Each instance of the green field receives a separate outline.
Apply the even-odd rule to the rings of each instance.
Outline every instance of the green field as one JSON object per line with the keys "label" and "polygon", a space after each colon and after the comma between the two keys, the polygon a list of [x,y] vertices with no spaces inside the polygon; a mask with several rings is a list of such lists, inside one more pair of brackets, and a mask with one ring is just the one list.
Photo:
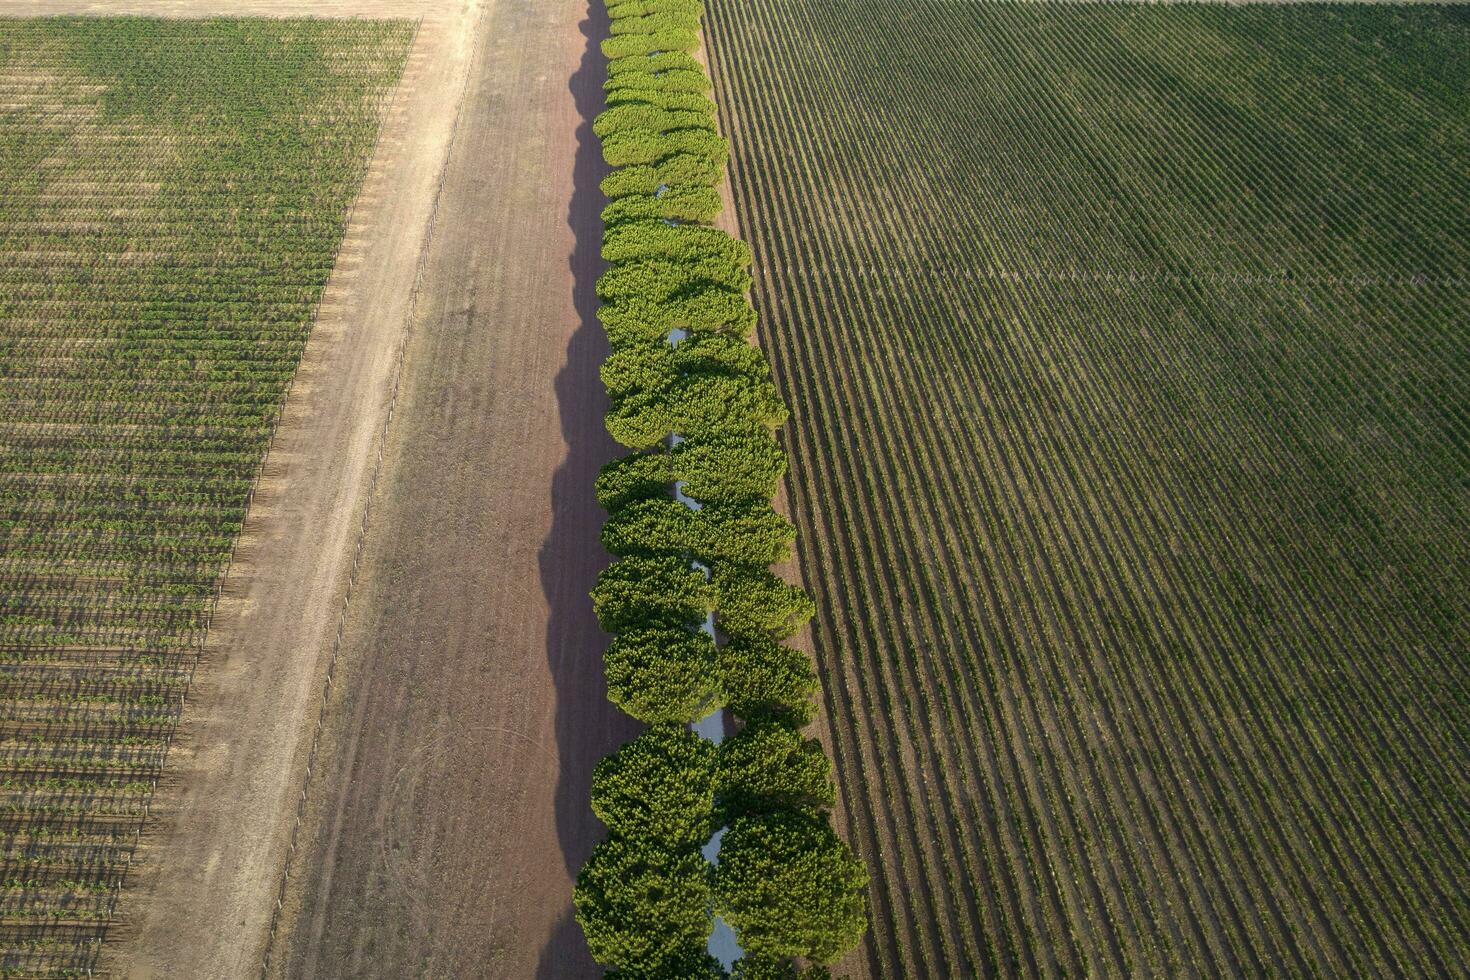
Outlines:
{"label": "green field", "polygon": [[785,431],[801,565],[819,607],[815,637],[848,833],[873,870],[869,967],[879,976],[1280,974],[1344,976],[1461,974],[1470,940],[1470,184],[1470,20],[1463,8],[960,3],[923,0],[710,0],[706,30],[743,232],[754,248],[759,330],[793,420]]}
{"label": "green field", "polygon": [[0,970],[68,976],[89,968],[115,909],[126,865],[165,757],[257,473],[304,345],[414,28],[410,22],[235,20],[56,19],[0,21],[0,754],[3,889],[0,893]]}

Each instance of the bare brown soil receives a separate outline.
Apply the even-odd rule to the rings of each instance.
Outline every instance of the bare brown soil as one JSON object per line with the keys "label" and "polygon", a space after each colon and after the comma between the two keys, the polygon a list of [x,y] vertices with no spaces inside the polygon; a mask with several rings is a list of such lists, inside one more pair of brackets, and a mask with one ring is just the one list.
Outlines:
{"label": "bare brown soil", "polygon": [[103,972],[131,977],[244,977],[258,973],[292,831],[323,685],[346,594],[416,278],[467,60],[456,15],[445,10],[425,18],[392,106],[256,494],[175,747],[129,882],[100,965]]}
{"label": "bare brown soil", "polygon": [[272,961],[272,975],[296,977],[598,977],[572,915],[571,888],[576,871],[602,832],[587,804],[591,768],[635,730],[605,699],[600,655],[604,642],[586,595],[607,559],[598,541],[603,516],[592,492],[597,468],[617,450],[602,426],[606,403],[597,373],[606,345],[595,317],[603,167],[589,121],[600,106],[604,65],[595,45],[604,28],[577,2],[529,4],[499,0],[485,17],[444,190],[386,457],[344,640],[341,673]]}

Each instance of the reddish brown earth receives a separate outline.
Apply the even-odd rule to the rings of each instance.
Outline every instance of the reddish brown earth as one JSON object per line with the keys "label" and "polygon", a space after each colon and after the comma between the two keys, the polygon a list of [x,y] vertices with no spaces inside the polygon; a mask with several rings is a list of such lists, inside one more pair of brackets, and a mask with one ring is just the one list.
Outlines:
{"label": "reddish brown earth", "polygon": [[591,768],[636,729],[606,701],[600,655],[605,642],[586,595],[607,559],[598,541],[603,516],[592,491],[598,467],[617,451],[602,426],[606,400],[596,371],[607,350],[595,315],[603,167],[589,121],[600,107],[605,66],[595,43],[606,28],[581,4],[496,1],[482,18],[459,128],[452,148],[384,464],[348,620],[329,722],[271,967],[276,976],[598,977],[571,913],[571,888],[576,871],[602,832],[587,804]]}

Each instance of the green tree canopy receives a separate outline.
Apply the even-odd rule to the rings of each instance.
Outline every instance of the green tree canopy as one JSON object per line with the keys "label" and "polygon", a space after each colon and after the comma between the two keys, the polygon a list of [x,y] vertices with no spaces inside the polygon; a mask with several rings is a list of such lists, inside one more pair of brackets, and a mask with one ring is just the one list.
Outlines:
{"label": "green tree canopy", "polygon": [[713,640],[705,633],[675,626],[624,630],[615,637],[604,655],[609,699],[632,717],[650,724],[665,722],[687,723],[698,719],[721,706],[721,687],[715,666],[717,651]]}
{"label": "green tree canopy", "polygon": [[637,344],[618,345],[599,368],[600,377],[614,406],[628,399],[635,399],[641,404],[661,397],[678,382],[679,366],[674,348],[660,339]]}
{"label": "green tree canopy", "polygon": [[710,221],[719,214],[723,207],[723,202],[717,190],[712,187],[675,185],[663,188],[663,193],[622,196],[612,201],[604,208],[601,217],[605,227],[612,228],[622,223],[652,220],[673,220],[687,222],[699,222]]}
{"label": "green tree canopy", "polygon": [[705,111],[667,110],[642,102],[623,102],[605,110],[596,117],[593,124],[594,133],[602,140],[613,134],[630,131],[646,130],[663,133],[681,130],[715,130],[714,114]]}
{"label": "green tree canopy", "polygon": [[652,79],[657,79],[670,72],[686,72],[703,78],[705,88],[711,87],[702,65],[693,55],[682,51],[667,51],[656,54],[622,56],[610,60],[608,64],[608,87],[629,76],[642,76]]}
{"label": "green tree canopy", "polygon": [[620,86],[607,92],[606,101],[608,108],[629,104],[642,104],[668,110],[679,110],[699,112],[711,117],[715,115],[718,107],[703,93],[645,87]]}
{"label": "green tree canopy", "polygon": [[814,698],[820,686],[807,654],[781,644],[765,635],[732,634],[717,653],[716,674],[725,705],[737,715],[748,720],[771,718],[799,727],[809,723],[815,715]]}
{"label": "green tree canopy", "polygon": [[692,51],[700,45],[697,32],[686,28],[675,28],[648,34],[622,34],[604,39],[601,45],[604,56],[611,59],[629,56],[638,56],[667,51]]}
{"label": "green tree canopy", "polygon": [[666,552],[684,555],[707,564],[718,561],[734,561],[765,565],[787,559],[796,529],[763,498],[728,504],[712,504],[696,511],[669,497],[631,501],[612,514],[602,530],[603,546],[613,555]]}
{"label": "green tree canopy", "polygon": [[637,840],[613,836],[598,845],[580,871],[574,890],[575,913],[594,959],[608,967],[649,976],[686,956],[691,949],[704,948],[713,929],[707,862],[696,847],[664,848],[656,841],[641,837]]}
{"label": "green tree canopy", "polygon": [[608,14],[614,21],[658,14],[682,15],[697,20],[701,17],[704,11],[702,0],[618,0],[608,6]]}
{"label": "green tree canopy", "polygon": [[606,980],[728,980],[728,976],[714,957],[708,953],[706,945],[687,947],[673,955],[652,969],[640,969],[608,970],[604,975]]}
{"label": "green tree canopy", "polygon": [[714,778],[717,750],[713,744],[676,723],[654,725],[595,766],[591,792],[593,810],[614,835],[657,841],[665,847],[701,847],[714,831]]}
{"label": "green tree canopy", "polygon": [[629,557],[616,562],[604,569],[591,593],[594,609],[604,630],[611,633],[633,628],[659,626],[695,628],[703,621],[709,609],[713,608],[716,592],[701,572],[691,567],[687,560],[673,557]]}
{"label": "green tree canopy", "polygon": [[664,132],[647,129],[634,129],[614,133],[602,141],[604,160],[611,166],[658,163],[677,154],[689,154],[702,157],[715,166],[724,167],[728,161],[729,145],[723,137],[706,129],[686,129]]}
{"label": "green tree canopy", "polygon": [[[688,185],[714,187],[719,183],[723,175],[720,167],[705,158],[689,154],[676,154],[655,165],[640,165],[625,167],[611,172],[601,181],[600,188],[603,194],[611,200],[630,195],[655,194],[661,186]],[[671,226],[662,221],[650,220],[638,223],[646,227],[654,225],[666,228],[689,227],[685,226]],[[607,240],[613,229],[607,228],[602,246],[605,254],[608,246]],[[612,261],[640,257],[636,253],[608,259]]]}
{"label": "green tree canopy", "polygon": [[820,965],[812,965],[803,969],[786,957],[747,954],[735,962],[731,975],[731,980],[831,980],[831,972],[827,967]]}
{"label": "green tree canopy", "polygon": [[[612,263],[643,259],[662,259],[688,261],[712,257],[722,261],[724,269],[747,270],[752,260],[751,250],[747,244],[718,229],[699,226],[679,225],[671,226],[655,219],[620,225],[606,230],[602,245],[602,257]],[[653,167],[636,167],[617,172],[613,176],[634,171],[645,171],[662,176],[666,168],[676,166],[695,166],[701,163],[701,158],[679,154]]]}
{"label": "green tree canopy", "polygon": [[[613,104],[620,100],[648,93],[707,93],[711,87],[709,80],[701,71],[674,69],[649,71],[629,71],[611,78],[604,85],[606,97],[613,100]],[[647,59],[623,59],[627,61],[639,61]]]}
{"label": "green tree canopy", "polygon": [[771,499],[788,467],[785,454],[768,431],[753,431],[744,433],[687,438],[671,451],[676,478],[685,481],[684,492],[691,497],[705,503],[732,502],[755,498]]}
{"label": "green tree canopy", "polygon": [[599,370],[612,405],[606,423],[611,434],[630,448],[645,448],[664,441],[672,433],[694,437],[769,429],[784,420],[786,412],[759,352],[748,345],[716,335],[695,335],[674,348],[662,340],[617,347]]}
{"label": "green tree canopy", "polygon": [[[747,433],[756,430],[768,431],[785,420],[787,412],[772,382],[733,375],[705,375],[682,379],[664,391],[616,400],[606,420],[606,426],[612,437],[629,448],[647,448],[659,443],[671,433],[718,434]],[[752,606],[748,612],[760,611]]]}
{"label": "green tree canopy", "polygon": [[714,566],[712,578],[718,597],[718,616],[721,628],[730,632],[754,635],[767,634],[778,637],[790,636],[815,614],[815,607],[810,597],[801,589],[784,581],[765,568],[729,564]]}
{"label": "green tree canopy", "polygon": [[836,791],[832,776],[832,766],[819,741],[804,738],[793,728],[771,719],[749,723],[744,729],[721,744],[718,755],[716,783],[721,819],[729,821],[748,814],[804,809],[815,812],[836,802]]}
{"label": "green tree canopy", "polygon": [[786,468],[786,456],[768,432],[758,432],[686,439],[673,448],[631,453],[604,464],[595,484],[599,503],[610,513],[635,500],[668,497],[674,481],[683,481],[685,494],[708,505],[744,503],[755,500],[770,500]]}
{"label": "green tree canopy", "polygon": [[[636,297],[641,299],[662,300],[691,289],[715,285],[743,294],[751,285],[751,276],[744,263],[733,263],[721,254],[697,253],[677,258],[641,258],[614,264],[599,277],[597,284],[598,297],[604,301]],[[757,349],[755,357],[762,356]]]}
{"label": "green tree canopy", "polygon": [[676,10],[664,10],[637,15],[627,13],[611,19],[610,32],[613,37],[629,34],[655,34],[661,32],[677,30],[698,30],[701,16],[695,12]]}
{"label": "green tree canopy", "polygon": [[663,300],[653,300],[643,297],[630,297],[600,306],[598,313],[611,343],[616,347],[631,343],[664,340],[672,329],[684,329],[691,332],[729,332],[732,336],[747,337],[755,325],[756,315],[742,293],[716,286],[695,287],[680,295]]}
{"label": "green tree canopy", "polygon": [[595,484],[595,490],[599,503],[605,510],[612,512],[632,501],[658,497],[667,497],[676,478],[672,453],[659,449],[630,453],[612,460],[602,466]]}
{"label": "green tree canopy", "polygon": [[747,954],[806,957],[821,963],[831,963],[858,944],[867,926],[865,890],[868,876],[863,864],[837,835],[823,817],[804,812],[782,811],[739,818],[732,823],[722,839],[720,859],[713,872],[716,911],[732,926]]}

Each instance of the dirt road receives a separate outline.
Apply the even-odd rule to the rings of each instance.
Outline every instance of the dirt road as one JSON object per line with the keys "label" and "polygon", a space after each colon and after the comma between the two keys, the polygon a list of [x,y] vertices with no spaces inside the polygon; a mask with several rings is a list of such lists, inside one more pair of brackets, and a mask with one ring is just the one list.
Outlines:
{"label": "dirt road", "polygon": [[447,5],[430,13],[421,26],[353,216],[252,506],[169,764],[101,962],[104,974],[132,977],[246,978],[259,972],[296,811],[328,663],[339,623],[413,293],[469,57],[460,23],[474,8]]}
{"label": "dirt road", "polygon": [[605,699],[600,656],[604,643],[586,596],[606,558],[598,542],[603,515],[592,493],[597,468],[617,450],[603,429],[604,397],[597,372],[606,344],[595,316],[603,168],[589,121],[600,105],[605,67],[594,41],[603,28],[577,0],[496,0],[485,19],[450,162],[382,477],[348,621],[326,752],[311,790],[305,847],[298,850],[272,969],[280,977],[598,977],[570,911],[573,875],[601,832],[587,802],[591,767],[635,730]]}

